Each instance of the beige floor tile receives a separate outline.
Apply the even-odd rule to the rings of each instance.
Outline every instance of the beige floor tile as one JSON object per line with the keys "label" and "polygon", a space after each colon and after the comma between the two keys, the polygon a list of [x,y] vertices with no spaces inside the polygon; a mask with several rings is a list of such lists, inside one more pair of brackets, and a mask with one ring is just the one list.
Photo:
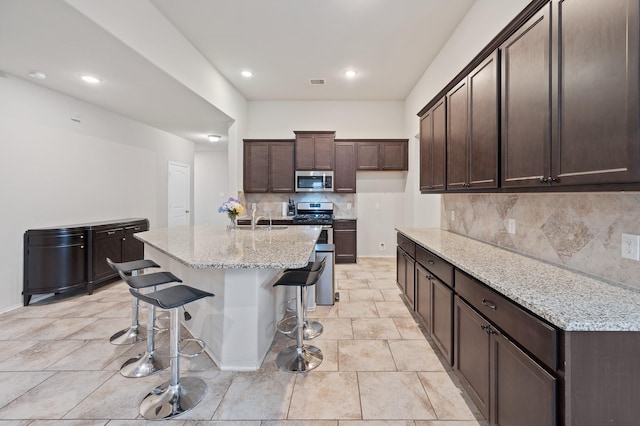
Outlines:
{"label": "beige floor tile", "polygon": [[355,318],[378,317],[377,309],[374,302],[367,301],[363,302],[348,302],[340,302],[338,309],[338,316],[342,318]]}
{"label": "beige floor tile", "polygon": [[[186,421],[183,426],[260,426],[265,424],[259,420],[253,421],[219,421],[212,420],[208,421]],[[157,422],[153,423],[157,425]]]}
{"label": "beige floor tile", "polygon": [[29,341],[11,340],[6,341],[0,341],[0,363],[12,357],[21,352],[26,350],[39,343],[38,341]]}
{"label": "beige floor tile", "polygon": [[429,344],[424,340],[401,340],[389,341],[389,346],[397,367],[398,371],[429,371],[444,372],[445,368],[437,355]]}
{"label": "beige floor tile", "polygon": [[403,301],[400,290],[396,287],[395,289],[384,289],[380,290],[383,296],[385,301],[392,302],[394,302]]}
{"label": "beige floor tile", "polygon": [[324,331],[316,340],[345,339],[353,339],[352,318],[322,318],[318,320],[323,324]]}
{"label": "beige floor tile", "polygon": [[295,380],[295,374],[279,371],[262,371],[254,373],[237,374],[234,378],[212,419],[217,420],[273,420],[286,418]]}
{"label": "beige floor tile", "polygon": [[350,302],[367,301],[383,301],[384,299],[380,290],[374,289],[348,289],[349,299]]}
{"label": "beige floor tile", "polygon": [[[41,328],[46,326],[51,323],[51,318],[22,318],[13,316],[7,321],[3,321],[2,327],[0,330],[0,341],[5,340],[39,340],[37,339],[29,339],[28,335]],[[21,338],[22,336],[26,337]]]}
{"label": "beige floor tile", "polygon": [[318,338],[304,342],[318,348],[322,351],[323,359],[322,363],[317,368],[312,371],[314,372],[330,372],[339,370],[338,357],[338,340],[319,340]]}
{"label": "beige floor tile", "polygon": [[106,420],[90,420],[84,419],[82,420],[37,420],[31,423],[30,422],[30,426],[101,426],[105,425],[110,421]]}
{"label": "beige floor tile", "polygon": [[363,340],[368,339],[377,339],[381,340],[388,339],[400,339],[401,337],[392,318],[353,318],[352,321],[353,333],[354,339],[359,339]]}
{"label": "beige floor tile", "polygon": [[396,367],[387,342],[383,340],[340,340],[338,343],[339,371],[370,371],[374,372],[391,371],[395,371]]}
{"label": "beige floor tile", "polygon": [[[110,317],[108,318],[102,318],[73,333],[68,336],[69,339],[78,339],[83,340],[87,339],[104,340],[109,341],[110,337],[117,332],[131,326],[131,319],[123,317],[119,318],[114,318]],[[144,332],[146,322],[140,325],[141,330]]]}
{"label": "beige floor tile", "polygon": [[[152,426],[160,424],[158,421],[146,420],[142,419],[136,420],[121,420],[115,419],[109,421],[108,426]],[[181,420],[179,418],[172,420],[164,420],[161,424],[166,424],[172,426],[182,426],[189,423],[189,421]],[[210,424],[208,423],[202,423],[199,421],[189,424],[193,425]],[[250,426],[256,426],[255,424]]]}
{"label": "beige floor tile", "polygon": [[396,282],[395,278],[376,278],[368,281],[369,288],[376,289],[398,289],[398,286]]}
{"label": "beige floor tile", "polygon": [[207,388],[207,392],[202,402],[195,407],[190,411],[180,416],[180,420],[210,420],[216,410],[219,406],[236,373],[232,372],[224,372],[217,370],[212,370],[204,372],[202,371],[185,373],[181,373],[181,377],[186,377],[190,376],[199,378],[205,381]]}
{"label": "beige floor tile", "polygon": [[360,401],[358,397],[358,385],[356,372],[312,372],[305,375],[298,375],[296,381],[289,411],[288,419],[361,419]]}
{"label": "beige floor tile", "polygon": [[403,339],[418,340],[424,340],[425,336],[422,330],[417,322],[411,317],[404,318],[394,318],[394,321]]}
{"label": "beige floor tile", "polygon": [[420,380],[415,372],[389,372],[385,373],[359,372],[358,376],[362,407],[363,419],[414,419],[427,420],[437,418]]}
{"label": "beige floor tile", "polygon": [[88,341],[63,358],[47,367],[48,370],[104,370],[117,359],[123,355],[130,347],[113,345],[108,340],[104,339],[102,340],[94,340]]}
{"label": "beige floor tile", "polygon": [[338,316],[338,308],[337,303],[333,305],[317,305],[315,310],[308,312],[307,317],[310,318],[334,318]]}
{"label": "beige floor tile", "polygon": [[476,420],[474,415],[462,396],[461,391],[453,383],[447,372],[422,372],[417,374],[424,385],[431,402],[439,420]]}
{"label": "beige floor tile", "polygon": [[[282,420],[280,421],[266,421],[262,422],[261,426],[338,426],[338,420]],[[236,426],[234,425],[228,425],[231,426]]]}
{"label": "beige floor tile", "polygon": [[366,279],[340,279],[336,282],[336,286],[338,290],[364,289],[369,289],[368,280]]}
{"label": "beige floor tile", "polygon": [[41,326],[19,336],[16,340],[51,340],[64,339],[81,329],[98,320],[95,318],[86,317],[88,318],[75,318],[45,319],[47,323]]}
{"label": "beige floor tile", "polygon": [[347,277],[350,279],[355,279],[366,280],[373,279],[375,278],[372,272],[369,272],[365,270],[361,271],[347,271]]}
{"label": "beige floor tile", "polygon": [[394,302],[382,301],[384,302],[376,302],[376,306],[378,313],[380,317],[395,318],[410,318],[412,317],[407,307],[404,303],[400,301]]}
{"label": "beige floor tile", "polygon": [[0,383],[3,383],[0,387],[0,407],[4,406],[39,384],[46,380],[54,374],[54,372],[0,372]]}
{"label": "beige floor tile", "polygon": [[[104,383],[114,372],[97,372],[77,371],[75,372],[58,372],[51,377],[0,409],[0,419],[59,419]],[[129,401],[125,405],[120,407],[121,411],[125,411]],[[115,394],[109,394],[110,399],[114,398]],[[37,411],[34,407],[38,407]]]}
{"label": "beige floor tile", "polygon": [[41,341],[35,344],[0,363],[0,371],[43,371],[56,362],[83,346],[87,342],[80,340],[62,340],[58,341]]}
{"label": "beige floor tile", "polygon": [[415,426],[415,422],[411,420],[399,420],[395,421],[391,420],[339,420],[339,426]]}
{"label": "beige floor tile", "polygon": [[487,426],[486,422],[470,421],[416,421],[414,426]]}

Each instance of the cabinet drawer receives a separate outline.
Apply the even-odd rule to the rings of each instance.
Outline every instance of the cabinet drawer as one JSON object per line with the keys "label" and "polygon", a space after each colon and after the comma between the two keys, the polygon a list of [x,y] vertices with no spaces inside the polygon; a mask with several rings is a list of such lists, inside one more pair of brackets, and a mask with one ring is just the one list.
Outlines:
{"label": "cabinet drawer", "polygon": [[85,233],[70,233],[66,234],[62,233],[58,234],[50,234],[38,235],[37,233],[34,235],[28,233],[26,244],[30,247],[38,246],[47,247],[60,247],[80,244],[84,244],[85,240]]}
{"label": "cabinet drawer", "polygon": [[356,220],[348,220],[342,219],[344,220],[334,220],[333,223],[333,229],[336,230],[356,230]]}
{"label": "cabinet drawer", "polygon": [[416,248],[416,243],[403,235],[399,233],[397,235],[397,245],[401,248],[408,254],[412,257],[415,258]]}
{"label": "cabinet drawer", "polygon": [[126,235],[131,235],[135,233],[141,232],[148,231],[148,226],[145,224],[138,224],[136,225],[126,226],[124,230]]}
{"label": "cabinet drawer", "polygon": [[125,233],[124,228],[113,228],[111,229],[107,229],[95,232],[95,237],[94,237],[96,240],[108,238],[112,238],[123,237]]}
{"label": "cabinet drawer", "polygon": [[455,270],[455,283],[456,293],[518,343],[550,368],[555,371],[557,367],[556,346],[557,333],[553,327],[530,314],[513,302],[476,280],[457,270]]}
{"label": "cabinet drawer", "polygon": [[420,246],[416,246],[416,260],[423,266],[435,275],[443,282],[450,287],[453,287],[453,266],[439,257]]}

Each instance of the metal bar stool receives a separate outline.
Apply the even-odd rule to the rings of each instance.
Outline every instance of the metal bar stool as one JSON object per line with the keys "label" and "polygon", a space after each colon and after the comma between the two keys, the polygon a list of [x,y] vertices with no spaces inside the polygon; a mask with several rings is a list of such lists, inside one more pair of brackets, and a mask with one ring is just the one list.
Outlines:
{"label": "metal bar stool", "polygon": [[[147,348],[145,353],[129,359],[121,366],[120,373],[126,377],[146,377],[169,367],[168,358],[157,355],[155,349],[155,331],[154,326],[156,314],[156,305],[152,304],[147,304],[148,308],[147,333]],[[130,291],[133,289],[137,291],[144,288],[151,288],[151,292],[155,292],[157,285],[172,283],[180,283],[183,281],[170,272],[163,271],[154,273],[135,276],[127,276],[120,272],[121,277],[130,286]]]}
{"label": "metal bar stool", "polygon": [[[203,399],[207,389],[206,384],[202,379],[194,377],[179,378],[179,356],[180,328],[178,309],[187,304],[205,297],[212,297],[214,294],[184,285],[176,285],[143,295],[133,288],[129,288],[132,295],[154,306],[170,310],[171,316],[170,338],[172,375],[171,380],[160,385],[146,395],[140,403],[140,413],[145,419],[152,420],[170,419],[192,409]],[[200,341],[201,345],[204,350],[204,343]]]}
{"label": "metal bar stool", "polygon": [[[139,326],[139,304],[138,299],[134,297],[132,308],[132,326],[119,331],[112,335],[110,339],[110,343],[117,345],[135,344],[146,339],[143,331]],[[106,261],[110,268],[116,271],[132,276],[138,276],[141,270],[149,268],[159,268],[160,266],[153,261],[144,259],[135,261],[116,263],[107,257]]]}
{"label": "metal bar stool", "polygon": [[313,285],[317,282],[325,267],[325,259],[319,262],[314,262],[314,267],[307,270],[294,270],[286,272],[274,283],[274,287],[279,285],[292,286],[296,286],[297,302],[297,316],[296,339],[296,345],[290,346],[282,350],[276,357],[276,363],[280,370],[297,373],[303,373],[314,369],[320,365],[323,359],[322,353],[320,349],[311,345],[304,345],[304,318],[305,314],[303,300],[304,295],[303,288]]}
{"label": "metal bar stool", "polygon": [[[321,335],[323,331],[323,325],[319,322],[314,320],[308,321],[307,316],[308,290],[308,285],[303,288],[303,311],[304,315],[303,322],[303,336],[304,340],[309,340],[317,337]],[[296,334],[294,333],[297,329],[297,313],[290,311],[295,314],[283,318],[277,325],[278,331],[291,338],[295,338]],[[285,273],[295,271],[310,271],[315,272],[320,268],[321,262],[309,262],[305,267],[301,268],[285,270]],[[291,300],[296,301],[297,297]]]}

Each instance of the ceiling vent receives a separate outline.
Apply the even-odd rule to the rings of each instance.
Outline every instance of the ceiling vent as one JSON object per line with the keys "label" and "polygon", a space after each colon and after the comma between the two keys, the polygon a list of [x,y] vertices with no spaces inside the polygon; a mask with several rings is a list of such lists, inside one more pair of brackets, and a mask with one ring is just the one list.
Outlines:
{"label": "ceiling vent", "polygon": [[326,80],[323,78],[312,78],[314,79],[309,79],[310,86],[311,85],[324,85],[326,84]]}

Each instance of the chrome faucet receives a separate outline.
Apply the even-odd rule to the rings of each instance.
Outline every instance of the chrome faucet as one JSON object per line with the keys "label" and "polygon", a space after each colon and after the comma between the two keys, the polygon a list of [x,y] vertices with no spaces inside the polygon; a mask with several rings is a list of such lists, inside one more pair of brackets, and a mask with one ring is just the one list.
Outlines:
{"label": "chrome faucet", "polygon": [[264,217],[260,216],[256,217],[256,211],[255,207],[252,211],[252,216],[251,225],[252,231],[255,231],[257,223],[260,222],[258,221]]}

